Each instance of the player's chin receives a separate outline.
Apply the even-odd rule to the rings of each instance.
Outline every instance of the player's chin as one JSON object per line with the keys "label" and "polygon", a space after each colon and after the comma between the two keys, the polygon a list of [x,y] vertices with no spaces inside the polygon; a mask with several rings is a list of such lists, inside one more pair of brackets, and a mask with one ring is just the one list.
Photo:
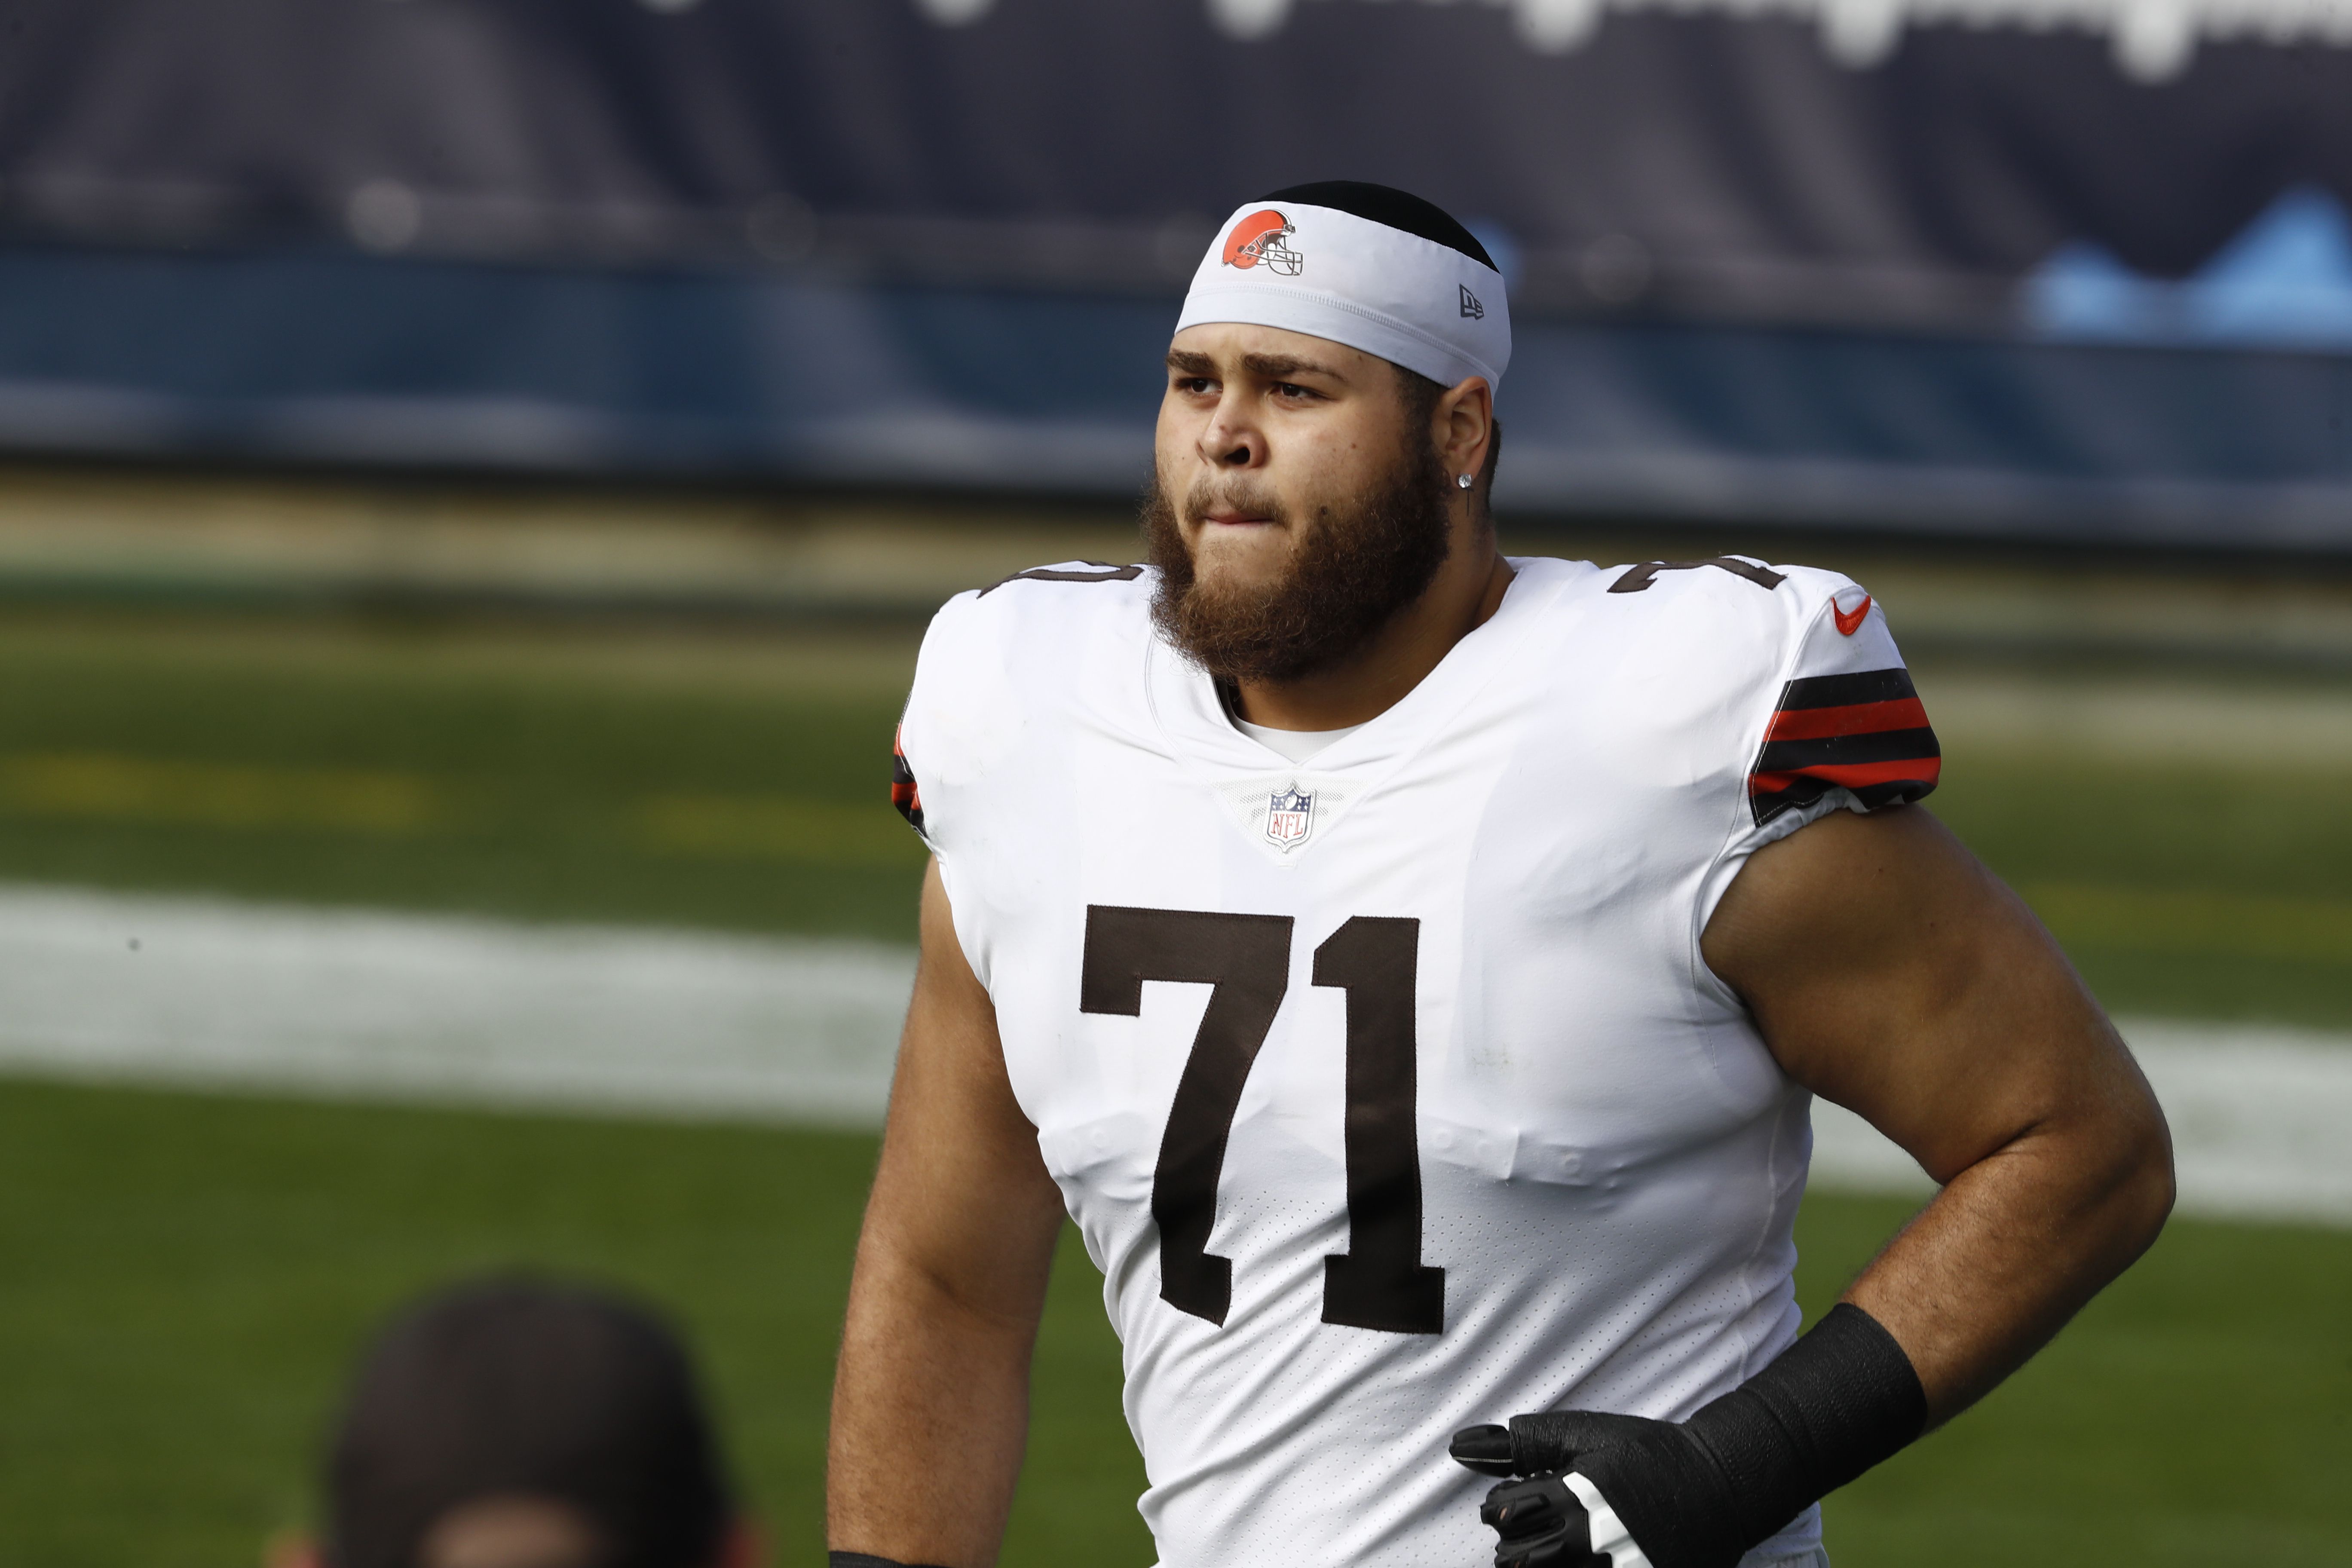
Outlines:
{"label": "player's chin", "polygon": [[1198,570],[1186,597],[1195,616],[1207,617],[1210,622],[1223,623],[1235,615],[1257,615],[1266,605],[1281,598],[1289,577],[1282,570],[1244,570],[1235,566],[1230,570]]}
{"label": "player's chin", "polygon": [[1194,525],[1190,551],[1196,582],[1226,592],[1261,591],[1276,584],[1288,573],[1293,548],[1289,530],[1279,522],[1260,521],[1205,521]]}

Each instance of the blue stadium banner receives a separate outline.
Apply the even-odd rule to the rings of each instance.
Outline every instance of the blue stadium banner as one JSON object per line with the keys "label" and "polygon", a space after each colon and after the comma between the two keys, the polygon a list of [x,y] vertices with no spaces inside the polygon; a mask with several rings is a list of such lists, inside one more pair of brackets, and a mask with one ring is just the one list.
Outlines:
{"label": "blue stadium banner", "polygon": [[[0,440],[23,449],[152,449],[1099,490],[1132,483],[1150,374],[1065,408],[1043,380],[1088,344],[1122,354],[1159,332],[1218,215],[1258,191],[1319,177],[1376,178],[1429,195],[1469,221],[1509,274],[1525,346],[1504,406],[1517,426],[1505,497],[1530,509],[1864,521],[1894,514],[1934,525],[2336,541],[2351,481],[2352,0],[0,0]],[[986,395],[941,378],[993,353],[1016,389]],[[1051,316],[1059,347],[1004,339]],[[1021,458],[942,455],[1012,439]],[[853,406],[824,406],[849,363]]]}

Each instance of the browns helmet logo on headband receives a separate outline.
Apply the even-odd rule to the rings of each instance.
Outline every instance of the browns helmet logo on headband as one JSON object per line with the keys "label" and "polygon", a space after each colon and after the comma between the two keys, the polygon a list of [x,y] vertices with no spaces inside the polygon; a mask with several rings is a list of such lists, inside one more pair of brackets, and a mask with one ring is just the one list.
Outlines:
{"label": "browns helmet logo on headband", "polygon": [[[1209,237],[1177,321],[1178,332],[1216,321],[1292,331],[1352,347],[1448,387],[1475,375],[1497,385],[1510,359],[1511,339],[1507,286],[1483,243],[1444,210],[1406,192],[1360,183],[1326,182],[1268,192],[1234,209]],[[1300,278],[1308,256],[1313,255],[1312,279]]]}
{"label": "browns helmet logo on headband", "polygon": [[1304,257],[1283,243],[1296,229],[1283,213],[1268,207],[1242,217],[1230,231],[1223,247],[1223,260],[1225,265],[1245,269],[1263,263],[1271,273],[1282,276],[1298,276],[1302,270]]}

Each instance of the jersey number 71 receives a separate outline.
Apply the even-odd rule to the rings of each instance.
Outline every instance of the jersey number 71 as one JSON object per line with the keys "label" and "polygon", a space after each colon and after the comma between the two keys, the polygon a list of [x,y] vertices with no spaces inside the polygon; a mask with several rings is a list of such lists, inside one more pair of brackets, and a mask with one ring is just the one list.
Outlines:
{"label": "jersey number 71", "polygon": [[[1161,1297],[1183,1311],[1223,1325],[1231,1303],[1231,1260],[1206,1251],[1226,1146],[1244,1086],[1286,992],[1294,921],[1289,917],[1092,905],[1088,909],[1081,976],[1081,1012],[1139,1017],[1145,981],[1207,984],[1213,988],[1177,1087],[1155,1168],[1151,1209],[1161,1240]],[[1421,1264],[1422,1199],[1416,1126],[1415,986],[1419,921],[1360,916],[1349,919],[1314,952],[1313,984],[1346,992],[1346,1164],[1350,1239],[1348,1254],[1326,1256],[1322,1320],[1336,1324],[1402,1333],[1440,1333],[1444,1321],[1444,1269]]]}

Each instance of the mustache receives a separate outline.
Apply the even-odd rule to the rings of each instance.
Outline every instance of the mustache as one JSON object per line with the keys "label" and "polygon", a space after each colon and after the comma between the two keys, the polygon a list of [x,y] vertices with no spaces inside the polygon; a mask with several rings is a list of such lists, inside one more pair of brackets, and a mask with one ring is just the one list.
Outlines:
{"label": "mustache", "polygon": [[1220,482],[1205,478],[1196,480],[1186,494],[1181,514],[1186,523],[1198,524],[1213,512],[1222,511],[1265,519],[1278,526],[1287,526],[1292,520],[1288,510],[1273,492],[1244,482]]}

